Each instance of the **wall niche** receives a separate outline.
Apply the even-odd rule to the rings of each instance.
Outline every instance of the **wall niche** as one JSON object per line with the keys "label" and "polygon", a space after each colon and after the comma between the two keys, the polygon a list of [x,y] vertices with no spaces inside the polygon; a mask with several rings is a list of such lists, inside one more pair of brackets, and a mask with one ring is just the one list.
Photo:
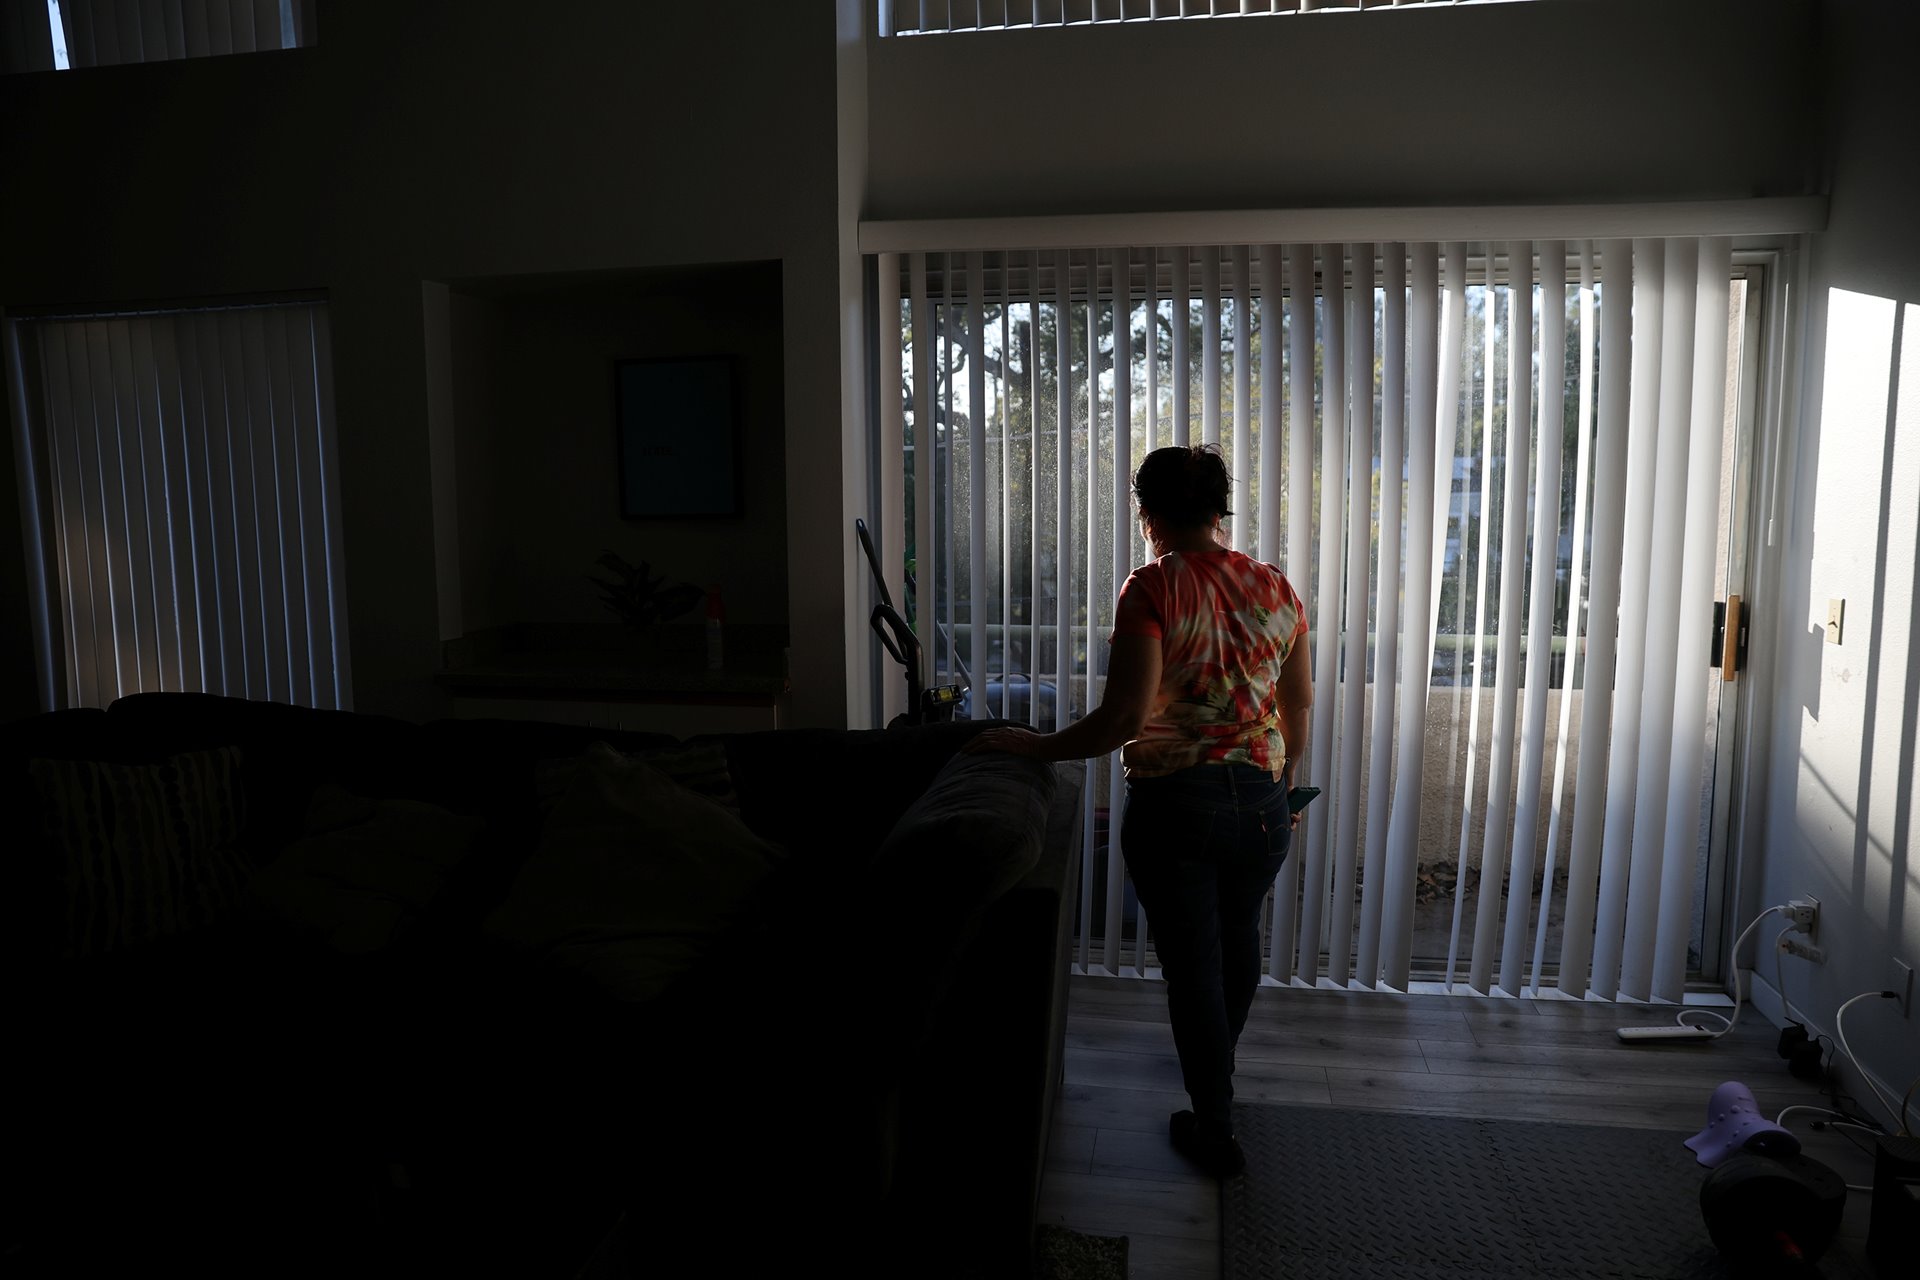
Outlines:
{"label": "wall niche", "polygon": [[[446,281],[442,316],[428,288],[428,361],[445,377],[435,397],[436,527],[440,550],[443,639],[512,626],[614,624],[589,576],[604,576],[594,562],[606,550],[677,582],[721,586],[730,623],[783,625],[788,621],[780,263],[755,262],[566,276],[500,277]],[[738,514],[724,516],[628,517],[622,515],[616,369],[620,361],[681,359],[726,356],[736,368]]]}
{"label": "wall niche", "polygon": [[[631,628],[608,608],[592,579],[613,577],[596,562],[607,551],[674,584],[721,588],[733,672],[780,665],[788,617],[781,263],[763,261],[586,274],[459,279],[426,284],[425,311],[443,685],[449,675],[594,669],[704,667],[705,609],[700,604],[661,628]],[[623,516],[617,370],[622,362],[689,359],[724,356],[735,368],[737,510],[733,515]]]}

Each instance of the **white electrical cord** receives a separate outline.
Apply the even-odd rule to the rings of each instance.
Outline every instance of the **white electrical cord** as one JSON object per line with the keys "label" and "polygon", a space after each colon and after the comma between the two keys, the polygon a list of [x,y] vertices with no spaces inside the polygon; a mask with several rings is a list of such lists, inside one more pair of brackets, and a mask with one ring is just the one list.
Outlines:
{"label": "white electrical cord", "polygon": [[1734,1013],[1730,1018],[1706,1009],[1686,1009],[1677,1014],[1675,1021],[1681,1026],[1697,1026],[1686,1019],[1689,1014],[1698,1014],[1713,1018],[1724,1024],[1720,1030],[1711,1033],[1711,1038],[1719,1038],[1732,1030],[1741,1010],[1742,997],[1738,956],[1740,946],[1765,917],[1787,910],[1783,904],[1767,907],[1736,938],[1730,953],[1733,973],[1734,999]]}
{"label": "white electrical cord", "polygon": [[1798,1022],[1784,986],[1783,964],[1781,958],[1783,951],[1782,943],[1788,934],[1798,927],[1791,923],[1777,934],[1773,941],[1773,951],[1775,956],[1776,990],[1782,1002],[1784,1018],[1790,1022]]}
{"label": "white electrical cord", "polygon": [[1849,1118],[1846,1113],[1829,1108],[1805,1104],[1796,1104],[1783,1109],[1775,1118],[1775,1123],[1784,1125],[1785,1117],[1796,1112],[1817,1112],[1824,1116],[1839,1118],[1816,1123],[1824,1123],[1829,1127],[1843,1127],[1852,1128],[1879,1135],[1884,1131],[1871,1125],[1861,1124]]}
{"label": "white electrical cord", "polygon": [[1835,1015],[1836,1033],[1839,1044],[1877,1099],[1892,1117],[1896,1128],[1904,1124],[1899,1108],[1887,1095],[1883,1094],[1874,1079],[1850,1048],[1844,1032],[1844,1014],[1848,1008],[1862,1000],[1872,998],[1898,999],[1896,992],[1889,990],[1875,990],[1861,993],[1842,1003]]}

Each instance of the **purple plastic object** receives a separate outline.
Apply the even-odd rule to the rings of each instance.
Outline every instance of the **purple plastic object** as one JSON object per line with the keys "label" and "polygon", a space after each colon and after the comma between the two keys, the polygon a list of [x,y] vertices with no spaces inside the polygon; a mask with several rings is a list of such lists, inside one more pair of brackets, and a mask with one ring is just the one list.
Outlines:
{"label": "purple plastic object", "polygon": [[1800,1140],[1788,1130],[1763,1117],[1749,1088],[1739,1081],[1726,1081],[1714,1090],[1708,1106],[1708,1123],[1700,1132],[1684,1142],[1695,1153],[1699,1164],[1713,1168],[1736,1152],[1745,1149],[1766,1156],[1786,1156],[1800,1153]]}

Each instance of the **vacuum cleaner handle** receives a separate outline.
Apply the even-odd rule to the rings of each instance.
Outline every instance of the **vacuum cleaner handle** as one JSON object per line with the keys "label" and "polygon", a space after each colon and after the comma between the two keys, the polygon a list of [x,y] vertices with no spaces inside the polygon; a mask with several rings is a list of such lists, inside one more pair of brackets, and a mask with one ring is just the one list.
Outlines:
{"label": "vacuum cleaner handle", "polygon": [[881,605],[892,611],[893,603],[869,531],[862,518],[856,517],[855,522],[857,535],[870,567]]}
{"label": "vacuum cleaner handle", "polygon": [[893,659],[912,670],[917,668],[919,644],[899,614],[887,604],[876,605],[870,618],[870,624],[884,647]]}

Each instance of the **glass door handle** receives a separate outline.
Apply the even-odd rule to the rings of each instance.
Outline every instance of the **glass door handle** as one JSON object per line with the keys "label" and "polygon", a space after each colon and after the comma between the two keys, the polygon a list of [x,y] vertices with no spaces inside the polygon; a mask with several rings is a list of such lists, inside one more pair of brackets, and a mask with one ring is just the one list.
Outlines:
{"label": "glass door handle", "polygon": [[1713,639],[1710,648],[1710,663],[1719,668],[1723,681],[1732,682],[1746,665],[1748,632],[1748,612],[1740,595],[1730,595],[1726,602],[1715,602]]}

